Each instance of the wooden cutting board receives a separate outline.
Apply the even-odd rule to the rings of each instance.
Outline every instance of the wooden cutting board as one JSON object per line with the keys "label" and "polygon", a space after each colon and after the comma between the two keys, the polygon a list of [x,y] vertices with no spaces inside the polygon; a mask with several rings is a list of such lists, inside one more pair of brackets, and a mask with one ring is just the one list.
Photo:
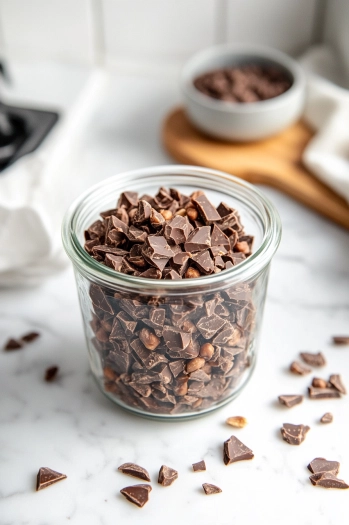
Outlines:
{"label": "wooden cutting board", "polygon": [[202,134],[191,125],[186,116],[183,108],[177,108],[168,115],[164,122],[162,133],[162,139],[165,147],[172,157],[183,164],[199,165],[224,171],[235,175],[252,183],[265,184],[276,188],[289,195],[300,202],[344,227],[349,229],[349,207],[346,201],[317,179],[303,166],[301,158],[305,147],[313,135],[312,130],[300,121],[276,136],[262,141],[251,143],[232,143],[217,141]]}

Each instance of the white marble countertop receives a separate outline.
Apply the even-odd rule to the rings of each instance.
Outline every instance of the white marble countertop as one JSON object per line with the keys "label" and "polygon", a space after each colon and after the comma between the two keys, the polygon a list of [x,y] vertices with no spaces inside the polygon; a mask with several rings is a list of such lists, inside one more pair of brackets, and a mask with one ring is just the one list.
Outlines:
{"label": "white marble countertop", "polygon": [[[315,374],[325,378],[331,373],[340,373],[349,386],[349,347],[332,347],[330,336],[349,332],[349,234],[275,191],[263,188],[281,213],[284,231],[282,243],[272,265],[259,358],[252,380],[241,395],[229,405],[201,419],[178,423],[153,422],[127,414],[114,405],[99,392],[90,374],[73,272],[70,267],[35,288],[6,290],[0,293],[0,343],[31,330],[38,330],[43,336],[20,352],[0,353],[0,525],[61,525],[65,523],[80,525],[145,524],[184,524],[199,523],[203,525],[260,524],[340,525],[347,523],[349,491],[329,490],[311,486],[306,466],[314,457],[321,456],[341,462],[340,477],[349,482],[349,397],[336,400],[311,401],[306,398],[302,404],[289,410],[277,404],[278,394],[305,393],[312,376],[295,377],[286,370],[300,350],[323,350],[329,364]],[[164,113],[179,100],[173,76],[124,75],[112,76],[109,87],[81,143],[81,171],[88,182],[97,171],[101,178],[126,169],[172,162],[162,150],[159,140],[159,126]],[[133,506],[120,495],[119,490],[134,480],[117,472],[118,465],[128,461],[139,463],[149,470],[154,485],[149,502],[142,510]],[[255,459],[227,466],[222,462],[222,444],[233,433],[255,452]],[[283,422],[307,424],[312,428],[302,446],[293,447],[282,441],[279,428]],[[39,493],[35,492],[36,473],[43,465],[64,473],[67,479]],[[158,469],[164,463],[179,470],[179,479],[168,489],[156,484]],[[232,429],[223,422],[230,415],[244,415],[250,423],[243,429]],[[60,367],[59,379],[51,384],[43,382],[44,369],[55,364]],[[207,498],[200,487],[203,482],[213,482],[223,489],[222,494]],[[205,458],[208,471],[194,474],[190,464]],[[335,414],[331,425],[319,425],[319,419],[326,410]]]}

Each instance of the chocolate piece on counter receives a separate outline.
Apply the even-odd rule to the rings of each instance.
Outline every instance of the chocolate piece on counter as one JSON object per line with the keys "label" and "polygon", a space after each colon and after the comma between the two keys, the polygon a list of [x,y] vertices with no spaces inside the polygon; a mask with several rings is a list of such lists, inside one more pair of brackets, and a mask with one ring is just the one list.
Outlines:
{"label": "chocolate piece on counter", "polygon": [[197,228],[190,233],[187,240],[184,244],[184,248],[186,252],[190,252],[190,253],[203,250],[208,248],[211,246],[211,242],[210,227],[208,226],[203,226],[198,228]]}
{"label": "chocolate piece on counter", "polygon": [[336,398],[340,398],[341,396],[340,392],[334,388],[316,388],[312,386],[310,386],[309,388],[308,386],[309,397],[312,399],[325,399]]}
{"label": "chocolate piece on counter", "polygon": [[321,486],[325,488],[348,489],[349,485],[343,480],[339,479],[333,474],[330,472],[322,472],[324,473],[314,474],[309,477],[312,484],[316,486]]}
{"label": "chocolate piece on counter", "polygon": [[205,483],[202,485],[206,495],[210,495],[220,493],[222,492],[222,489],[215,485],[207,483]]}
{"label": "chocolate piece on counter", "polygon": [[153,488],[149,485],[145,484],[137,484],[139,485],[129,486],[124,488],[120,490],[121,494],[125,496],[127,500],[139,507],[143,507],[147,503],[149,499],[149,494]]}
{"label": "chocolate piece on counter", "polygon": [[30,332],[21,337],[21,341],[26,343],[30,343],[34,341],[35,340],[40,337],[40,333],[36,332]]}
{"label": "chocolate piece on counter", "polygon": [[197,323],[197,327],[200,332],[205,339],[211,339],[223,326],[226,322],[225,320],[214,314],[208,317],[202,317]]}
{"label": "chocolate piece on counter", "polygon": [[249,460],[253,459],[254,455],[251,449],[244,445],[239,439],[232,435],[229,439],[224,442],[223,456],[223,460],[226,465],[239,461],[245,460]]}
{"label": "chocolate piece on counter", "polygon": [[301,352],[300,355],[304,362],[309,365],[311,366],[318,367],[324,366],[326,365],[326,361],[324,355],[320,352],[317,353]]}
{"label": "chocolate piece on counter", "polygon": [[132,463],[125,463],[118,467],[118,470],[125,474],[141,479],[146,481],[150,481],[150,477],[148,471],[142,467],[136,464]]}
{"label": "chocolate piece on counter", "polygon": [[21,349],[23,346],[20,341],[17,340],[13,338],[10,338],[5,345],[4,348],[5,351],[11,351]]}
{"label": "chocolate piece on counter", "polygon": [[172,484],[178,477],[178,473],[176,470],[166,466],[167,465],[162,465],[160,469],[158,479],[158,483],[166,487],[172,485]]}
{"label": "chocolate piece on counter", "polygon": [[247,420],[245,417],[239,416],[233,416],[226,419],[226,424],[238,428],[242,428],[246,426],[247,424]]}
{"label": "chocolate piece on counter", "polygon": [[278,398],[279,402],[289,408],[290,408],[298,404],[302,403],[303,399],[303,395],[279,395]]}
{"label": "chocolate piece on counter", "polygon": [[216,209],[204,194],[192,199],[198,210],[205,224],[210,224],[214,221],[217,221],[221,219],[221,217]]}
{"label": "chocolate piece on counter", "polygon": [[59,370],[59,367],[57,366],[54,366],[47,368],[45,374],[45,381],[49,382],[53,381],[56,377]]}
{"label": "chocolate piece on counter", "polygon": [[333,417],[332,413],[327,412],[321,417],[320,422],[325,424],[332,423],[333,419]]}
{"label": "chocolate piece on counter", "polygon": [[345,387],[339,374],[332,374],[331,376],[330,374],[329,382],[336,390],[343,394],[346,394],[347,392]]}
{"label": "chocolate piece on counter", "polygon": [[311,461],[307,467],[310,472],[314,474],[324,473],[325,472],[329,472],[333,474],[333,475],[337,475],[339,473],[340,463],[336,461],[329,461],[324,458],[315,458],[315,459]]}
{"label": "chocolate piece on counter", "polygon": [[314,377],[312,380],[312,386],[316,388],[325,388],[330,387],[331,389],[331,385],[329,385],[327,381],[321,378]]}
{"label": "chocolate piece on counter", "polygon": [[206,465],[204,460],[202,460],[196,463],[192,464],[192,467],[194,472],[199,472],[206,471]]}
{"label": "chocolate piece on counter", "polygon": [[307,433],[311,428],[303,424],[297,425],[288,423],[284,423],[281,429],[280,428],[283,440],[292,445],[300,445],[305,439]]}
{"label": "chocolate piece on counter", "polygon": [[59,481],[67,478],[66,474],[62,474],[46,467],[42,467],[44,468],[40,468],[37,477],[36,491],[38,491],[43,489]]}
{"label": "chocolate piece on counter", "polygon": [[311,369],[308,367],[297,361],[293,361],[290,366],[290,371],[295,374],[302,375],[306,375],[310,373],[311,373]]}
{"label": "chocolate piece on counter", "polygon": [[332,339],[333,343],[336,345],[349,345],[349,336],[333,336]]}

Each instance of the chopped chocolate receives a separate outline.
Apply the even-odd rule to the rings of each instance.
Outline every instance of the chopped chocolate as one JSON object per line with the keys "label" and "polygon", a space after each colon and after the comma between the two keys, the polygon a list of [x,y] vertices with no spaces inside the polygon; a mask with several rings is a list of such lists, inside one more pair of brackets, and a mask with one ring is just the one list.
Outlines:
{"label": "chopped chocolate", "polygon": [[66,474],[62,474],[51,469],[46,467],[42,467],[44,468],[40,468],[37,477],[36,491],[42,490],[43,489],[59,481],[67,478]]}
{"label": "chopped chocolate", "polygon": [[317,353],[301,352],[300,355],[304,362],[309,365],[311,366],[318,367],[324,366],[326,365],[326,361],[324,355],[320,352]]}
{"label": "chopped chocolate", "polygon": [[312,484],[316,486],[321,486],[325,488],[329,488],[348,489],[349,485],[345,481],[338,479],[335,475],[330,472],[321,472],[323,473],[314,474],[309,477]]}
{"label": "chopped chocolate", "polygon": [[239,416],[233,416],[226,419],[226,424],[238,428],[242,428],[246,426],[247,424],[247,420],[245,417]]}
{"label": "chopped chocolate", "polygon": [[211,246],[211,242],[210,227],[208,226],[203,226],[193,230],[189,235],[187,240],[184,244],[185,252],[195,252],[207,249]]}
{"label": "chopped chocolate", "polygon": [[249,460],[253,459],[254,455],[251,449],[244,445],[239,439],[232,435],[229,439],[224,442],[223,456],[223,460],[226,465],[239,461],[245,460]]}
{"label": "chopped chocolate", "polygon": [[132,463],[124,463],[118,467],[118,470],[125,474],[141,479],[146,481],[150,481],[150,477],[148,471],[142,467],[136,464]]}
{"label": "chopped chocolate", "polygon": [[204,460],[202,460],[196,463],[192,464],[192,467],[194,472],[199,472],[206,471],[206,465]]}
{"label": "chopped chocolate", "polygon": [[289,408],[293,407],[294,406],[303,402],[303,396],[301,395],[279,395],[278,398],[279,402]]}
{"label": "chopped chocolate", "polygon": [[40,337],[40,333],[36,332],[30,332],[21,337],[21,341],[26,343],[30,343],[34,341],[35,340]]}
{"label": "chopped chocolate", "polygon": [[217,315],[214,314],[208,317],[202,317],[197,323],[197,327],[205,339],[210,339],[225,325],[226,321]]}
{"label": "chopped chocolate", "polygon": [[5,351],[11,351],[20,349],[23,347],[23,343],[22,345],[21,342],[13,338],[10,338],[5,345],[4,348]]}
{"label": "chopped chocolate", "polygon": [[193,203],[195,204],[205,224],[210,224],[214,221],[220,220],[222,218],[219,214],[216,209],[208,199],[205,194],[201,195],[196,197],[197,198],[192,198]]}
{"label": "chopped chocolate", "polygon": [[312,399],[325,399],[336,398],[340,398],[341,396],[340,392],[334,388],[318,388],[311,386],[309,388],[308,386],[309,397]]}
{"label": "chopped chocolate", "polygon": [[45,374],[45,381],[50,382],[54,380],[58,374],[59,368],[58,366],[53,366],[48,368],[47,367]]}
{"label": "chopped chocolate", "polygon": [[335,345],[349,345],[349,336],[333,336],[332,340]]}
{"label": "chopped chocolate", "polygon": [[166,487],[172,485],[172,484],[178,477],[178,472],[175,470],[171,468],[164,465],[162,465],[160,469],[158,479],[158,483]]}
{"label": "chopped chocolate", "polygon": [[321,417],[320,422],[326,424],[331,423],[333,421],[333,417],[332,413],[328,412],[327,412]]}
{"label": "chopped chocolate", "polygon": [[302,375],[306,375],[310,373],[311,373],[311,368],[308,367],[297,361],[293,361],[290,366],[290,371],[295,374]]}
{"label": "chopped chocolate", "polygon": [[207,483],[205,483],[202,485],[206,495],[210,495],[220,493],[222,492],[222,489],[215,485]]}
{"label": "chopped chocolate", "polygon": [[311,428],[303,424],[297,425],[288,423],[284,423],[281,429],[280,428],[283,440],[292,445],[300,445],[305,439],[307,433]]}
{"label": "chopped chocolate", "polygon": [[203,250],[201,251],[196,253],[192,255],[192,260],[202,274],[206,275],[213,273],[215,267],[213,259],[211,258],[209,250]]}
{"label": "chopped chocolate", "polygon": [[149,494],[153,488],[149,485],[145,484],[137,484],[139,485],[129,486],[124,488],[120,490],[121,494],[125,496],[127,500],[139,507],[143,507],[147,503],[149,499]]}
{"label": "chopped chocolate", "polygon": [[333,474],[334,475],[338,475],[340,466],[339,462],[335,461],[329,461],[324,458],[315,458],[315,459],[311,461],[307,467],[311,473],[316,474],[327,472],[329,472]]}
{"label": "chopped chocolate", "polygon": [[337,391],[343,394],[346,394],[347,392],[345,387],[339,374],[332,374],[331,376],[330,374],[329,382]]}

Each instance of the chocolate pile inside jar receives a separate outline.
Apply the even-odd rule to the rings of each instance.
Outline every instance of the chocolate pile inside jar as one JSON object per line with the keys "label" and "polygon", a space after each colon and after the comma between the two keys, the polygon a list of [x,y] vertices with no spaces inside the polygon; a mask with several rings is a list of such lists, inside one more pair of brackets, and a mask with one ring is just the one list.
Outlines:
{"label": "chocolate pile inside jar", "polygon": [[194,80],[194,86],[200,91],[210,97],[229,102],[247,103],[270,99],[282,94],[291,87],[291,82],[287,75],[279,68],[272,66],[264,66],[256,64],[247,64],[234,67],[220,69],[205,73]]}
{"label": "chocolate pile inside jar", "polygon": [[[252,300],[252,285],[245,283],[223,288],[219,291],[178,295],[150,295],[105,287],[90,283],[89,291],[92,306],[92,344],[98,352],[103,371],[104,389],[129,406],[158,414],[175,414],[205,409],[227,397],[237,386],[250,360],[249,352],[253,334],[255,312]],[[140,199],[135,192],[123,192],[115,208],[101,213],[101,219],[92,224],[85,233],[85,249],[96,260],[118,272],[155,279],[189,279],[221,272],[238,264],[251,254],[253,237],[245,233],[237,211],[222,202],[216,209],[201,190],[188,197],[176,190],[160,188],[155,198],[144,194]]]}

